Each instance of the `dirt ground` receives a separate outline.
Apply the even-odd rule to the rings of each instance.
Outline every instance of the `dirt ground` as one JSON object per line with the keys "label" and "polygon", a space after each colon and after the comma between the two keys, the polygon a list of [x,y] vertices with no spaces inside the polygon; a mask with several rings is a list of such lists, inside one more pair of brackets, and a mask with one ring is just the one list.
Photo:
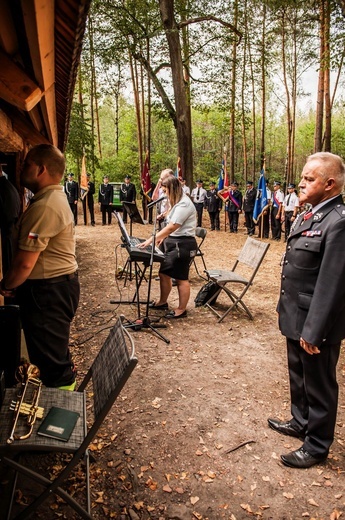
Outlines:
{"label": "dirt ground", "polygon": [[[305,518],[314,519],[338,519],[345,510],[345,399],[345,359],[343,351],[338,367],[340,397],[335,439],[327,463],[304,470],[288,469],[280,461],[280,455],[300,446],[300,440],[281,436],[267,427],[267,417],[290,418],[289,390],[284,339],[278,329],[275,309],[279,290],[279,262],[285,244],[270,241],[270,248],[252,287],[245,299],[254,316],[254,321],[236,311],[219,324],[211,310],[194,306],[194,298],[204,282],[192,267],[190,275],[192,293],[187,318],[172,322],[162,319],[167,328],[158,330],[170,341],[165,342],[148,328],[132,332],[139,362],[108,417],[92,447],[95,462],[92,466],[92,512],[95,519],[123,519],[240,520],[250,518],[282,520]],[[95,227],[78,225],[76,229],[77,249],[81,286],[81,298],[71,337],[71,347],[81,379],[107,335],[107,331],[121,313],[129,320],[137,319],[137,307],[127,304],[111,304],[110,300],[130,301],[134,293],[134,283],[115,278],[115,273],[124,266],[127,257],[125,249],[119,247],[120,235],[116,224],[102,227],[98,213]],[[243,226],[236,236],[224,231],[224,214],[222,214],[222,231],[208,233],[203,247],[207,267],[230,267],[246,239]],[[50,509],[40,512],[39,518],[76,518],[70,509],[55,500]],[[151,227],[134,224],[132,235],[143,237],[150,235]],[[83,489],[77,474],[69,483],[78,495]],[[159,282],[152,280],[151,299],[159,295]],[[177,291],[174,287],[168,304],[173,307],[177,300]],[[140,296],[146,299],[148,284],[143,283]],[[154,277],[159,265],[154,265]]]}

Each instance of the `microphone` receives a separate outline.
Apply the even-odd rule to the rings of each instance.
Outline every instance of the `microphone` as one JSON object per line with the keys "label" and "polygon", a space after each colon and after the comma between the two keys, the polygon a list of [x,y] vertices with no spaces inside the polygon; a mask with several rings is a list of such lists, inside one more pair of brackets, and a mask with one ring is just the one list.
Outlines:
{"label": "microphone", "polygon": [[164,195],[158,198],[158,199],[154,201],[149,203],[147,206],[147,208],[149,208],[162,201],[166,199],[167,198],[166,195]]}

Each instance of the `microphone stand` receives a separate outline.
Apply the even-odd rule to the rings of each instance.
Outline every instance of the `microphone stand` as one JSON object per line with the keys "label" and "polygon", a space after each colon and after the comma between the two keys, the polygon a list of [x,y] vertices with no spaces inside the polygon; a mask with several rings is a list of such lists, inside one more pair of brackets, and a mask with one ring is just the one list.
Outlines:
{"label": "microphone stand", "polygon": [[[153,260],[154,253],[155,249],[156,240],[157,218],[157,207],[158,199],[155,203],[156,210],[153,221],[153,229],[152,236],[151,251],[149,265],[148,289],[147,293],[146,308],[145,316],[136,320],[135,322],[124,326],[127,328],[131,328],[137,331],[145,328],[149,329],[157,335],[161,339],[166,343],[169,344],[170,340],[160,333],[157,329],[161,328],[166,328],[166,325],[157,323],[160,319],[160,318],[153,320],[150,319],[149,314],[150,307],[149,306],[150,302],[151,286],[152,282]],[[137,296],[139,301],[139,293]]]}

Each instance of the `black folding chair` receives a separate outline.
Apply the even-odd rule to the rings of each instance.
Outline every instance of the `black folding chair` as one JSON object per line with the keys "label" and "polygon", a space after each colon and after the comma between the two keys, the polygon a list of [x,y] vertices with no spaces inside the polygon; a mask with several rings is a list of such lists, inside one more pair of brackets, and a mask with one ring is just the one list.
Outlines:
{"label": "black folding chair", "polygon": [[196,255],[193,259],[193,263],[197,274],[202,279],[206,280],[207,278],[201,274],[200,273],[197,264],[197,259],[200,258],[202,262],[203,266],[203,272],[206,272],[207,269],[204,257],[204,254],[201,248],[204,241],[206,237],[207,231],[205,228],[200,227],[196,227],[195,234],[197,241],[197,246],[198,246],[197,250]]}
{"label": "black folding chair", "polygon": [[[230,271],[219,269],[206,270],[209,279],[218,284],[218,291],[204,304],[218,316],[218,322],[220,322],[235,308],[242,308],[251,320],[253,320],[253,316],[247,306],[243,301],[243,298],[252,284],[262,262],[266,254],[270,244],[248,237],[239,255]],[[230,304],[224,313],[220,313],[216,306],[220,303],[218,298],[223,292],[230,300]],[[242,286],[241,291],[234,292],[233,285]]]}
{"label": "black folding chair", "polygon": [[[55,406],[78,412],[80,416],[69,440],[65,442],[38,435],[37,430],[41,421],[36,420],[32,434],[27,440],[16,440],[11,444],[6,443],[11,431],[13,420],[13,412],[9,408],[11,401],[17,399],[18,389],[6,389],[5,398],[0,413],[1,430],[0,435],[0,465],[7,466],[15,471],[15,477],[12,484],[13,488],[6,518],[10,520],[18,474],[22,474],[40,484],[45,490],[29,505],[14,518],[20,520],[30,518],[40,505],[53,493],[60,496],[68,504],[84,519],[92,519],[90,511],[91,507],[89,473],[89,458],[88,447],[96,435],[101,425],[137,363],[133,340],[119,318],[76,392],[65,391],[53,388],[43,388],[39,401],[39,406],[44,408],[44,416],[48,413],[51,407]],[[33,452],[52,452],[73,453],[72,458],[61,470],[54,480],[45,477],[33,468],[27,467],[22,463],[21,453]],[[85,461],[87,505],[86,509],[61,487],[83,457]],[[92,385],[94,419],[91,425],[87,419],[87,398],[86,389]],[[21,423],[16,434],[21,435],[28,427]]]}

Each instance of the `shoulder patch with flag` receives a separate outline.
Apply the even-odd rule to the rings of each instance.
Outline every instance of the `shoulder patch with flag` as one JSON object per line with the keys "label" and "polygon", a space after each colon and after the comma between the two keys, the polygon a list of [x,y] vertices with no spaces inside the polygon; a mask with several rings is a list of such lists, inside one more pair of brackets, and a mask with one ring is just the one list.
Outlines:
{"label": "shoulder patch with flag", "polygon": [[38,239],[39,235],[39,234],[33,232],[29,232],[28,237],[29,239],[33,239],[34,240]]}

